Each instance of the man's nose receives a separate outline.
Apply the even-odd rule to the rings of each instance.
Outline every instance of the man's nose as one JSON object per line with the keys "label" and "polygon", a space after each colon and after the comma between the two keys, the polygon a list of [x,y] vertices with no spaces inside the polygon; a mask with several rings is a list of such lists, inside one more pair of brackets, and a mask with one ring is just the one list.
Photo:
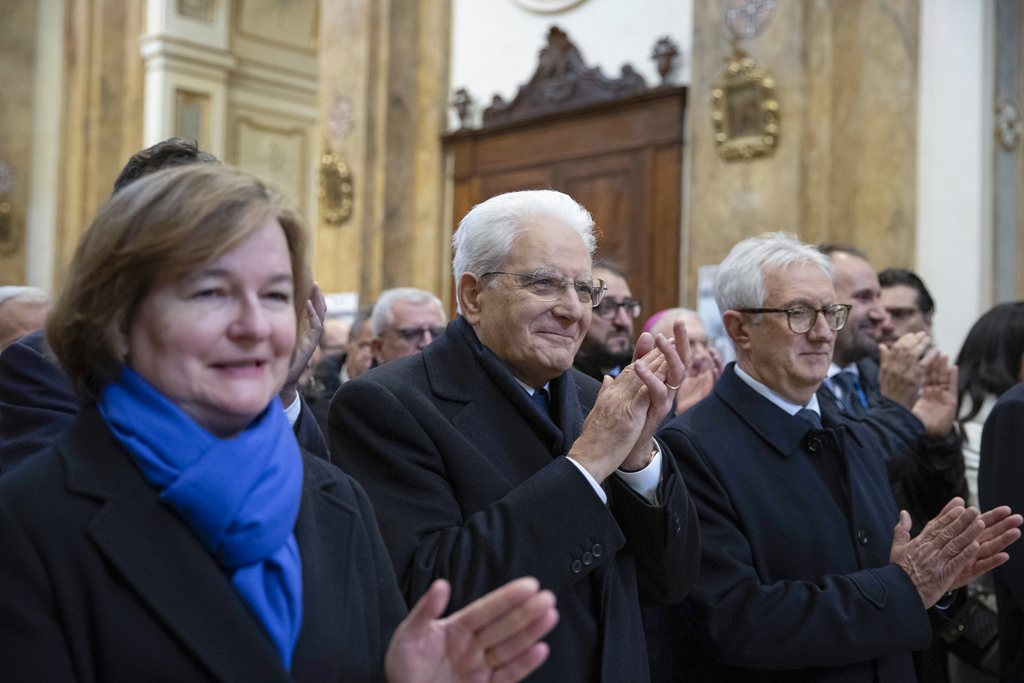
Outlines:
{"label": "man's nose", "polygon": [[573,286],[566,285],[563,289],[556,300],[556,305],[554,311],[556,315],[575,321],[583,317],[584,304],[580,300],[579,295]]}
{"label": "man's nose", "polygon": [[424,329],[418,345],[419,350],[423,348],[431,343],[433,339],[430,329]]}
{"label": "man's nose", "polygon": [[815,341],[827,342],[834,340],[836,333],[829,325],[824,314],[819,311],[811,328],[806,334],[810,340]]}

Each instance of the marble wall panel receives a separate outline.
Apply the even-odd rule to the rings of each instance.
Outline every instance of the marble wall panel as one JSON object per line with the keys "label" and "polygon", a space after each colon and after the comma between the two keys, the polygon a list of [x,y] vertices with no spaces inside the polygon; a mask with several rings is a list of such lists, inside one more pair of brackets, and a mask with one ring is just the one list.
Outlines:
{"label": "marble wall panel", "polygon": [[809,242],[829,241],[853,244],[866,250],[877,267],[914,265],[919,0],[890,0],[878,3],[808,0],[778,3],[775,18],[764,34],[739,46],[774,75],[780,122],[779,144],[773,156],[727,163],[716,155],[709,91],[732,51],[731,38],[717,3],[695,2],[693,79],[687,132],[684,191],[683,301],[695,303],[697,268],[720,262],[738,240],[770,230],[793,231]]}

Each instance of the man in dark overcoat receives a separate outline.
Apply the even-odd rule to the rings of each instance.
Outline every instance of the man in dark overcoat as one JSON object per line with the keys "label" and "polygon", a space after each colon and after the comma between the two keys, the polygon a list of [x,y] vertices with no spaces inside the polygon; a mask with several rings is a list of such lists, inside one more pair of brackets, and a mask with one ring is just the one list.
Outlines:
{"label": "man in dark overcoat", "polygon": [[[1004,508],[983,515],[956,498],[912,540],[909,515],[895,506],[879,444],[871,431],[818,400],[816,392],[831,363],[836,333],[845,323],[849,307],[836,303],[830,261],[816,250],[785,235],[773,234],[741,241],[718,268],[715,295],[737,354],[708,398],[670,422],[660,435],[677,458],[701,520],[702,560],[697,585],[680,607],[684,627],[677,635],[675,679],[709,681],[833,681],[873,683],[905,683],[916,679],[911,652],[927,647],[933,638],[928,608],[949,606],[949,593],[1007,558],[1001,550],[1018,536],[1021,517]],[[938,411],[955,404],[955,377],[936,373],[928,378],[921,397]]]}
{"label": "man in dark overcoat", "polygon": [[532,575],[557,595],[561,621],[548,638],[551,658],[530,680],[563,683],[646,683],[649,679],[640,602],[668,604],[681,600],[694,581],[699,555],[697,518],[676,464],[653,435],[684,375],[689,346],[680,320],[673,341],[644,334],[637,344],[637,360],[603,385],[570,367],[604,289],[591,270],[595,241],[591,216],[570,197],[550,190],[504,194],[478,205],[464,218],[456,235],[454,267],[460,315],[420,354],[388,363],[340,387],[329,415],[330,441],[341,467],[356,478],[368,492],[407,601],[415,601],[437,577],[452,582],[451,607],[459,607],[515,576]]}

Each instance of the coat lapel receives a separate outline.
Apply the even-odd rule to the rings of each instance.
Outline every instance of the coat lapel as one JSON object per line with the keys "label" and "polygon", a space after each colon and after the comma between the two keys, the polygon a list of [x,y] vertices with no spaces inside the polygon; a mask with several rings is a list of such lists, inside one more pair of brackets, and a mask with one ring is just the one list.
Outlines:
{"label": "coat lapel", "polygon": [[69,490],[106,501],[88,527],[96,546],[167,628],[220,680],[227,681],[291,681],[272,643],[220,568],[182,521],[164,504],[105,426],[95,406],[85,408],[59,447],[67,466]]}

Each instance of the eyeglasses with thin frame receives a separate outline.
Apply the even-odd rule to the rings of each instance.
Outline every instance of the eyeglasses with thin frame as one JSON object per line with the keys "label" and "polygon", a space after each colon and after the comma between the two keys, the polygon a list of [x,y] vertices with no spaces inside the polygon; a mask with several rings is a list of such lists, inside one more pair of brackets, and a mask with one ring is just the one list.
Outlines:
{"label": "eyeglasses with thin frame", "polygon": [[813,328],[819,314],[823,315],[827,324],[832,331],[839,331],[845,326],[852,306],[847,304],[834,304],[817,309],[802,304],[787,309],[765,308],[750,308],[736,309],[740,312],[753,314],[768,313],[783,313],[787,315],[787,321],[791,331],[797,334],[805,334]]}
{"label": "eyeglasses with thin frame", "polygon": [[581,304],[592,307],[597,307],[603,298],[607,289],[606,281],[599,279],[581,282],[561,281],[556,278],[498,271],[481,274],[480,278],[496,275],[505,275],[515,278],[517,286],[528,291],[542,301],[553,301],[561,297],[567,287],[573,287]]}
{"label": "eyeglasses with thin frame", "polygon": [[595,313],[599,318],[611,319],[616,317],[620,308],[625,310],[628,316],[634,319],[638,318],[641,313],[641,308],[642,302],[637,299],[628,298],[618,301],[612,298],[604,297],[599,304],[595,308]]}
{"label": "eyeglasses with thin frame", "polygon": [[446,326],[425,326],[421,327],[409,327],[387,330],[384,334],[394,333],[402,337],[404,341],[410,344],[420,344],[424,338],[425,334],[429,332],[432,340],[437,338],[446,331]]}

